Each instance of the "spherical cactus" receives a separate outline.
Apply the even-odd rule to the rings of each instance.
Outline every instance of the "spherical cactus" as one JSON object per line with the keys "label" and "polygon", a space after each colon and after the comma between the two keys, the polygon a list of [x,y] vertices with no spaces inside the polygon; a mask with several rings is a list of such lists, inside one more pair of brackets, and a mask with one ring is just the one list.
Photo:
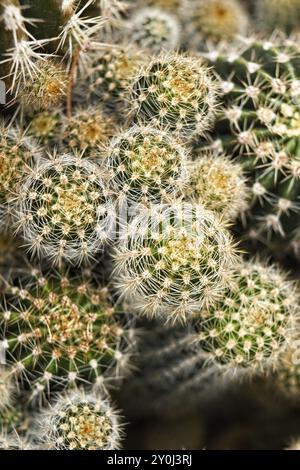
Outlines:
{"label": "spherical cactus", "polygon": [[114,226],[114,207],[100,174],[99,166],[87,159],[71,155],[65,155],[59,156],[55,154],[50,159],[41,161],[23,182],[16,197],[15,210],[16,225],[30,251],[57,264],[65,261],[75,264],[79,264],[92,258],[99,252],[108,241]]}
{"label": "spherical cactus", "polygon": [[[91,58],[91,65],[88,72],[89,92],[95,101],[100,100],[106,104],[108,108],[112,109],[119,104],[122,99],[124,91],[129,85],[135,76],[143,60],[141,53],[129,45],[114,46],[112,45],[109,49],[95,53]],[[83,86],[85,87],[85,82]]]}
{"label": "spherical cactus", "polygon": [[150,317],[160,317],[167,322],[184,321],[191,317],[203,306],[214,303],[223,292],[230,278],[232,267],[235,257],[231,239],[227,231],[213,214],[198,206],[176,204],[172,206],[155,206],[143,211],[128,224],[115,254],[115,271],[114,275],[116,288],[138,315],[146,315]]}
{"label": "spherical cactus", "polygon": [[33,396],[66,387],[70,384],[82,381],[102,384],[103,378],[109,374],[115,375],[126,370],[129,352],[134,340],[132,327],[126,315],[117,312],[109,296],[107,289],[95,287],[82,278],[74,278],[66,275],[52,274],[45,277],[39,271],[33,270],[28,278],[11,286],[7,285],[6,290],[1,299],[1,343],[2,353],[6,352],[7,363],[32,391]]}
{"label": "spherical cactus", "polygon": [[85,151],[85,155],[93,157],[99,155],[100,149],[104,147],[108,140],[112,137],[115,132],[116,128],[111,118],[105,115],[100,107],[96,106],[85,109],[77,109],[71,118],[65,117],[62,121],[62,140],[63,144],[66,148],[81,151]]}
{"label": "spherical cactus", "polygon": [[225,219],[232,220],[248,207],[247,201],[249,194],[241,164],[232,162],[227,156],[214,154],[213,152],[203,152],[196,156],[196,160],[188,164],[188,174],[183,191],[185,200],[198,204],[201,204],[208,209],[223,215]]}
{"label": "spherical cactus", "polygon": [[37,161],[40,155],[40,150],[35,142],[27,137],[21,130],[11,127],[7,127],[0,123],[0,226],[6,222],[5,214],[9,211],[9,204],[20,183],[23,174],[29,171],[30,165]]}
{"label": "spherical cactus", "polygon": [[211,357],[214,362],[232,369],[249,374],[271,368],[276,368],[279,356],[288,346],[292,338],[296,324],[296,316],[298,299],[294,284],[287,280],[286,275],[274,266],[264,266],[256,261],[242,263],[237,273],[236,285],[233,284],[219,303],[211,308],[198,310],[202,320],[199,327],[199,338],[205,351],[211,352]]}
{"label": "spherical cactus", "polygon": [[19,90],[18,101],[26,108],[49,111],[51,108],[55,108],[59,104],[66,94],[68,81],[66,71],[62,65],[54,63],[49,60],[40,60],[35,66],[35,72],[26,79],[26,81]]}
{"label": "spherical cactus", "polygon": [[128,22],[127,25],[129,40],[133,41],[137,46],[143,49],[149,49],[152,53],[157,53],[163,50],[173,50],[180,45],[180,26],[178,20],[170,14],[161,10],[154,8],[145,8],[137,11]]}
{"label": "spherical cactus", "polygon": [[150,63],[142,67],[136,78],[130,85],[129,89],[131,102],[133,106],[132,113],[137,115],[139,119],[142,119],[155,125],[161,125],[176,133],[181,134],[186,137],[190,137],[194,134],[201,135],[209,128],[214,117],[217,100],[217,85],[208,68],[198,58],[177,54],[163,55],[153,58]]}
{"label": "spherical cactus", "polygon": [[40,428],[42,435],[41,440],[46,449],[59,450],[114,450],[119,449],[122,436],[122,431],[119,414],[112,407],[108,399],[91,393],[87,393],[81,390],[76,390],[64,395],[60,395],[55,404],[48,409],[42,412],[39,421]]}
{"label": "spherical cactus", "polygon": [[228,154],[241,163],[249,179],[252,190],[251,208],[247,213],[250,238],[265,242],[273,252],[284,251],[289,241],[297,248],[299,235],[299,212],[298,201],[300,188],[299,177],[300,173],[299,156],[299,120],[300,72],[299,63],[300,55],[298,46],[289,40],[278,43],[255,40],[243,41],[231,52],[214,49],[206,55],[214,65],[220,77],[221,87],[224,92],[224,107],[218,118],[214,133],[214,137]]}
{"label": "spherical cactus", "polygon": [[277,28],[286,32],[289,33],[299,28],[300,18],[300,0],[256,0],[256,19],[261,30],[265,31],[272,32]]}
{"label": "spherical cactus", "polygon": [[248,17],[246,12],[238,0],[183,0],[182,9],[182,15],[185,20],[185,26],[188,42],[197,46],[207,39],[214,42],[223,41],[231,41],[237,34],[245,35],[247,30],[248,22]]}
{"label": "spherical cactus", "polygon": [[161,198],[174,196],[182,185],[185,177],[186,161],[186,150],[174,136],[170,136],[166,131],[160,130],[150,126],[134,126],[126,132],[117,136],[112,140],[107,152],[107,164],[110,175],[110,183],[113,190],[123,198],[127,198],[130,203],[151,202],[160,202]]}

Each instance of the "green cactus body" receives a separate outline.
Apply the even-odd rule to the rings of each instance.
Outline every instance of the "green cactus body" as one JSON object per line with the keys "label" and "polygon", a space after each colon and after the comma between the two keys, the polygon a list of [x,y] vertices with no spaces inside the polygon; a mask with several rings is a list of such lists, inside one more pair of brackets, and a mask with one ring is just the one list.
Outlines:
{"label": "green cactus body", "polygon": [[192,135],[202,135],[209,127],[214,118],[217,99],[217,85],[211,73],[201,60],[194,57],[176,54],[162,54],[158,57],[154,57],[147,65],[142,67],[136,78],[129,86],[130,99],[133,105],[133,112],[137,118],[156,125],[160,125],[189,139]]}
{"label": "green cactus body", "polygon": [[92,98],[96,101],[100,99],[102,104],[103,101],[110,110],[122,102],[124,91],[132,81],[136,74],[143,60],[141,53],[130,45],[112,46],[107,49],[97,52],[91,56],[91,65],[88,71],[89,92]]}
{"label": "green cactus body", "polygon": [[64,261],[78,265],[93,258],[111,238],[115,220],[115,208],[100,174],[99,166],[95,163],[86,158],[70,155],[54,156],[50,159],[41,161],[22,182],[18,192],[15,206],[15,223],[29,249],[43,258],[44,257],[56,264],[60,264]]}
{"label": "green cactus body", "polygon": [[[75,1],[51,0],[21,0],[21,4],[25,6],[24,13],[26,17],[38,19],[37,26],[30,28],[30,33],[38,40],[57,38],[59,35],[63,26],[74,11]],[[53,49],[58,45],[54,41],[52,48]]]}
{"label": "green cactus body", "polygon": [[259,41],[254,39],[242,42],[230,52],[214,49],[205,55],[219,74],[221,87],[224,93],[224,106],[218,117],[214,135],[215,143],[241,164],[249,177],[252,193],[252,201],[250,209],[246,214],[248,218],[248,236],[252,239],[265,242],[275,252],[278,246],[285,249],[289,241],[297,248],[299,236],[299,200],[300,184],[299,180],[300,168],[300,129],[299,125],[300,111],[299,101],[300,91],[300,56],[298,46],[289,40],[282,40],[277,44],[270,41]]}
{"label": "green cactus body", "polygon": [[238,369],[247,374],[256,373],[265,369],[275,369],[278,365],[279,357],[287,348],[292,338],[293,330],[296,326],[297,312],[297,296],[294,284],[275,266],[266,266],[254,261],[241,264],[237,272],[236,285],[232,285],[225,295],[222,301],[214,307],[200,311],[201,320],[199,324],[199,340],[202,344],[204,350],[210,352],[213,361],[234,370]]}
{"label": "green cactus body", "polygon": [[118,374],[120,370],[124,371],[127,361],[129,348],[133,341],[132,331],[125,317],[116,313],[106,289],[95,288],[82,279],[74,279],[66,276],[55,274],[44,277],[40,272],[33,270],[29,277],[19,287],[7,285],[2,297],[1,322],[2,349],[6,351],[7,361],[16,375],[21,377],[30,388],[34,397],[40,393],[63,388],[83,380],[101,385],[105,374]]}
{"label": "green cactus body", "polygon": [[214,303],[224,291],[230,279],[233,266],[236,257],[231,238],[223,224],[210,212],[205,210],[200,206],[175,204],[170,206],[154,206],[149,209],[140,210],[138,215],[128,224],[127,229],[116,250],[114,258],[115,266],[114,280],[117,289],[138,315],[145,315],[151,318],[162,318],[166,323],[184,322],[205,305]]}
{"label": "green cactus body", "polygon": [[107,151],[108,157],[107,164],[110,175],[110,182],[112,189],[122,197],[127,197],[130,203],[151,202],[160,202],[161,199],[174,196],[180,189],[184,181],[186,170],[186,150],[175,137],[171,137],[165,132],[150,126],[144,127],[134,126],[126,132],[115,137],[112,141]]}

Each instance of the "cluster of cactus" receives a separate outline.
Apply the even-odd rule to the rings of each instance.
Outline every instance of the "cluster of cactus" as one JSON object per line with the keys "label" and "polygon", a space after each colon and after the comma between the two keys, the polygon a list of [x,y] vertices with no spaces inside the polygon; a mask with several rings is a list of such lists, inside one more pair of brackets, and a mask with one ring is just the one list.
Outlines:
{"label": "cluster of cactus", "polygon": [[246,225],[248,239],[265,243],[271,250],[286,249],[288,245],[297,251],[299,242],[299,209],[298,205],[299,191],[299,117],[300,73],[299,64],[300,54],[298,45],[290,39],[282,39],[263,41],[255,39],[243,39],[231,49],[215,48],[204,54],[218,73],[224,96],[222,109],[220,110],[212,136],[215,146],[226,152],[242,165],[250,183],[252,199],[249,209],[245,214],[244,221]]}
{"label": "cluster of cactus", "polygon": [[[74,1],[0,0],[0,64],[7,92],[7,106],[1,107],[0,138],[0,357],[4,364],[0,369],[0,449],[119,450],[123,434],[122,417],[111,402],[111,381],[118,390],[124,412],[149,414],[177,408],[188,394],[190,406],[214,389],[236,378],[270,376],[279,391],[283,385],[295,396],[300,385],[298,366],[291,358],[297,327],[299,296],[296,285],[280,267],[250,256],[245,261],[230,230],[239,233],[246,224],[248,237],[265,243],[270,249],[300,245],[299,215],[300,49],[295,40],[279,35],[269,40],[246,39],[250,17],[239,0],[150,0],[143,2],[126,0]],[[294,25],[287,20],[284,29]]]}

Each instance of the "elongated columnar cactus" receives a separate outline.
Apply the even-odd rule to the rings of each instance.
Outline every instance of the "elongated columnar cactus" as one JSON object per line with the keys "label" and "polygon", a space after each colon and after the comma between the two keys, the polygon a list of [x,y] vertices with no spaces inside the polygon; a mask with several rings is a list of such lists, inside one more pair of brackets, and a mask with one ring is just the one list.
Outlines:
{"label": "elongated columnar cactus", "polygon": [[199,327],[199,338],[205,351],[211,352],[212,359],[215,363],[239,370],[248,374],[269,368],[277,368],[279,355],[288,347],[293,336],[296,325],[296,318],[298,297],[293,283],[275,266],[266,266],[253,261],[241,264],[236,280],[236,286],[232,285],[220,302],[211,308],[199,310],[202,320]]}
{"label": "elongated columnar cactus", "polygon": [[42,160],[37,166],[33,168],[30,175],[25,179],[18,192],[15,206],[16,212],[16,225],[30,251],[57,264],[65,261],[75,264],[79,264],[92,258],[98,253],[109,240],[114,226],[114,207],[101,177],[99,167],[88,159],[70,155],[54,156],[48,160]]}
{"label": "elongated columnar cactus", "polygon": [[185,200],[198,204],[201,204],[208,209],[223,215],[225,219],[232,220],[247,208],[249,192],[246,183],[241,164],[232,162],[227,156],[215,154],[214,152],[203,152],[196,155],[196,159],[188,164],[188,175],[183,190]]}
{"label": "elongated columnar cactus", "polygon": [[250,177],[249,181],[252,189],[252,201],[249,213],[249,237],[263,241],[276,251],[278,245],[285,249],[289,240],[297,249],[299,236],[299,206],[298,201],[300,192],[299,175],[299,158],[300,154],[299,139],[300,55],[298,46],[289,40],[278,42],[253,40],[243,41],[231,52],[215,49],[206,55],[220,76],[221,86],[224,92],[224,107],[218,118],[213,138],[219,141],[224,150],[243,165],[244,169]]}
{"label": "elongated columnar cactus", "polygon": [[183,17],[185,21],[185,27],[188,41],[191,45],[196,46],[207,40],[215,42],[222,41],[231,41],[237,34],[245,35],[247,30],[248,22],[248,18],[247,14],[239,0],[183,0],[181,9]]}
{"label": "elongated columnar cactus", "polygon": [[214,215],[199,206],[179,205],[153,207],[141,213],[128,224],[115,254],[115,270],[114,277],[116,286],[121,295],[127,300],[138,315],[146,315],[150,317],[160,317],[166,322],[185,321],[205,305],[213,304],[224,291],[229,280],[235,256],[231,239],[227,231]]}
{"label": "elongated columnar cactus", "polygon": [[180,45],[180,25],[175,16],[156,8],[143,8],[145,9],[138,10],[129,20],[127,24],[128,34],[128,39],[134,42],[139,47],[143,49],[149,49],[152,53],[157,53],[163,50],[174,50]]}
{"label": "elongated columnar cactus", "polygon": [[17,190],[24,173],[28,172],[31,164],[32,165],[40,158],[40,150],[37,144],[19,129],[5,126],[4,124],[0,122],[0,226],[4,224],[7,221],[6,216],[9,209],[9,203]]}
{"label": "elongated columnar cactus", "polygon": [[129,86],[130,99],[133,105],[132,113],[139,118],[157,125],[161,125],[178,134],[188,137],[195,135],[202,135],[209,128],[214,117],[217,100],[217,84],[209,70],[200,60],[194,57],[176,54],[163,55],[153,58],[151,62],[141,68],[136,78]]}
{"label": "elongated columnar cactus", "polygon": [[130,203],[151,202],[160,202],[161,198],[175,196],[182,185],[186,174],[186,150],[175,137],[171,136],[166,132],[150,126],[134,126],[124,133],[117,136],[112,140],[107,152],[107,164],[110,175],[110,183],[113,190],[122,197],[127,198]]}
{"label": "elongated columnar cactus", "polygon": [[18,285],[7,285],[5,293],[2,295],[0,316],[1,320],[1,351],[6,353],[6,359],[12,370],[24,380],[30,387],[34,396],[43,392],[47,393],[57,388],[60,389],[78,381],[85,381],[102,384],[103,376],[109,374],[119,374],[120,370],[124,371],[127,364],[128,354],[133,341],[133,331],[125,315],[117,314],[106,289],[96,288],[83,279],[76,279],[64,275],[52,274],[45,277],[38,271],[32,270],[29,278]]}
{"label": "elongated columnar cactus", "polygon": [[277,28],[286,32],[289,33],[295,30],[299,30],[300,18],[300,0],[256,0],[256,19],[261,30],[271,33]]}
{"label": "elongated columnar cactus", "polygon": [[114,450],[119,449],[122,436],[122,431],[119,414],[112,407],[108,399],[82,390],[76,390],[64,395],[60,395],[57,399],[55,404],[42,412],[39,420],[40,430],[42,434],[41,441],[45,449],[53,450]]}

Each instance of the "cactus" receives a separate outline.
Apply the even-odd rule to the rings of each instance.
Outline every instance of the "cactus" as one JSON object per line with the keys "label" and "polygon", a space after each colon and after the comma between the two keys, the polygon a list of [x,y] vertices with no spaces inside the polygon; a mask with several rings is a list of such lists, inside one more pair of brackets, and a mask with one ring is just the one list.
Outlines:
{"label": "cactus", "polygon": [[232,41],[238,35],[246,35],[248,24],[248,16],[241,3],[237,0],[183,0],[181,9],[183,17],[185,21],[185,28],[188,43],[192,46],[197,46],[207,40],[211,41],[216,43],[220,41]]}
{"label": "cactus", "polygon": [[145,9],[138,10],[129,20],[127,24],[128,32],[128,37],[137,47],[141,47],[143,49],[148,49],[153,53],[158,53],[163,50],[174,50],[180,45],[180,25],[176,17],[162,10],[154,8],[143,8]]}
{"label": "cactus", "polygon": [[214,118],[217,99],[217,85],[210,71],[201,61],[192,56],[175,54],[161,55],[152,59],[150,63],[142,67],[136,78],[129,86],[129,93],[132,104],[132,115],[155,125],[160,125],[184,137],[189,138],[194,135],[202,135],[209,127]]}
{"label": "cactus", "polygon": [[213,362],[245,374],[250,374],[278,367],[279,357],[288,347],[296,326],[297,298],[296,290],[293,282],[288,280],[285,274],[274,265],[266,266],[260,263],[254,261],[242,263],[237,272],[236,285],[233,284],[219,303],[211,308],[199,310],[201,319],[199,327],[199,339],[204,350],[211,353],[211,358]]}
{"label": "cactus", "polygon": [[[0,10],[1,20],[1,37],[3,45],[0,50],[0,62],[5,70],[5,77],[9,85],[9,92],[14,103],[25,98],[25,104],[31,104],[48,106],[48,99],[36,99],[36,91],[41,98],[51,95],[51,98],[63,95],[65,90],[65,81],[62,77],[64,70],[70,71],[68,95],[68,107],[70,108],[70,97],[77,65],[84,65],[88,49],[95,48],[101,43],[96,37],[106,21],[100,16],[89,17],[84,15],[94,0],[89,0],[82,6],[77,2],[65,2],[58,0],[50,0],[50,10],[48,1],[27,0],[23,9],[17,0],[1,0]],[[49,59],[54,51],[58,65],[53,68]]]}
{"label": "cactus", "polygon": [[174,205],[153,207],[143,211],[130,222],[115,252],[114,261],[115,265],[114,274],[114,281],[116,289],[138,315],[145,315],[151,318],[161,318],[166,322],[185,321],[202,307],[215,302],[224,291],[231,276],[231,272],[235,259],[235,253],[230,236],[220,221],[211,213],[198,206],[175,204]]}
{"label": "cactus", "polygon": [[257,0],[255,7],[255,14],[257,22],[261,30],[271,33],[277,28],[288,33],[289,33],[295,30],[299,30],[300,16],[300,4],[299,0]]}
{"label": "cactus", "polygon": [[18,431],[13,431],[10,433],[3,431],[0,434],[0,450],[8,450],[13,451],[20,450],[24,451],[25,450],[38,450],[38,449],[34,447],[29,437],[24,436],[26,437],[21,436],[16,432]]}
{"label": "cactus", "polygon": [[0,414],[2,414],[3,410],[4,410],[11,405],[12,401],[12,397],[14,390],[14,385],[12,375],[9,370],[5,368],[2,366],[0,369]]}
{"label": "cactus", "polygon": [[8,284],[1,300],[1,352],[6,352],[7,363],[11,366],[12,370],[31,391],[33,399],[56,389],[61,389],[81,381],[102,385],[104,376],[118,374],[126,369],[129,353],[134,340],[132,328],[126,316],[117,313],[106,288],[96,288],[83,278],[76,278],[62,274],[50,274],[44,277],[42,273],[33,269],[26,279],[14,285]]}
{"label": "cactus", "polygon": [[20,87],[18,101],[25,109],[28,108],[39,111],[43,110],[48,111],[56,107],[66,95],[68,82],[66,72],[62,66],[49,60],[45,61],[41,60],[35,64],[37,71],[33,76],[27,78],[26,82]]}
{"label": "cactus", "polygon": [[62,127],[62,143],[68,152],[71,148],[73,150],[84,151],[86,156],[92,157],[96,157],[99,155],[100,149],[105,147],[110,138],[116,133],[116,127],[111,117],[105,115],[99,106],[91,106],[86,109],[77,108],[76,111],[71,118],[65,117],[63,118],[61,123]]}
{"label": "cactus", "polygon": [[249,193],[243,173],[242,166],[238,163],[232,162],[227,156],[215,154],[214,152],[203,152],[195,155],[195,161],[188,163],[188,175],[183,190],[184,200],[205,206],[209,210],[214,211],[222,215],[228,220],[233,220],[242,212],[247,208]]}
{"label": "cactus", "polygon": [[101,177],[99,167],[88,159],[73,155],[65,155],[59,156],[55,154],[50,159],[41,161],[24,180],[16,196],[15,209],[16,226],[30,251],[39,256],[45,257],[55,264],[60,264],[64,261],[78,265],[94,257],[108,241],[114,226],[114,207]]}
{"label": "cactus", "polygon": [[37,428],[41,433],[41,442],[46,449],[53,450],[114,450],[119,449],[122,435],[119,413],[113,409],[108,399],[90,392],[85,392],[82,390],[74,390],[58,397],[54,405],[43,411],[39,418]]}
{"label": "cactus", "polygon": [[97,51],[90,56],[90,65],[86,79],[82,85],[81,81],[78,86],[82,86],[86,92],[86,80],[88,83],[88,94],[90,94],[92,101],[98,102],[100,100],[106,104],[107,108],[111,110],[118,109],[123,97],[124,91],[130,84],[137,72],[143,60],[140,52],[130,45],[113,45],[108,48],[101,51]]}
{"label": "cactus", "polygon": [[36,113],[35,112],[33,116],[27,115],[28,123],[28,133],[43,144],[48,145],[55,144],[55,140],[57,136],[58,129],[60,128],[61,122],[61,115],[59,108],[51,111],[43,111]]}
{"label": "cactus", "polygon": [[299,338],[298,340],[292,341],[287,350],[281,355],[276,372],[272,377],[274,386],[288,399],[299,403],[300,395],[300,365],[298,349],[299,345]]}
{"label": "cactus", "polygon": [[107,151],[107,165],[110,175],[110,182],[112,189],[122,197],[126,197],[128,201],[132,203],[149,202],[159,202],[163,197],[173,197],[183,183],[185,177],[186,157],[186,150],[174,137],[167,134],[167,132],[149,126],[143,127],[135,126],[123,133],[113,139]]}
{"label": "cactus", "polygon": [[300,91],[299,58],[299,47],[290,40],[278,42],[253,40],[243,41],[230,52],[214,49],[205,55],[213,63],[220,78],[221,86],[224,92],[224,107],[218,118],[213,137],[228,154],[243,165],[252,189],[251,209],[247,212],[249,235],[250,239],[262,241],[274,252],[278,251],[278,247],[285,249],[288,244],[297,248],[299,235],[299,210],[298,206],[299,188],[299,101]]}
{"label": "cactus", "polygon": [[7,220],[6,216],[9,209],[9,204],[14,194],[18,187],[23,176],[29,169],[32,164],[40,158],[40,150],[35,141],[31,139],[20,129],[6,126],[0,122],[0,226],[3,226]]}

